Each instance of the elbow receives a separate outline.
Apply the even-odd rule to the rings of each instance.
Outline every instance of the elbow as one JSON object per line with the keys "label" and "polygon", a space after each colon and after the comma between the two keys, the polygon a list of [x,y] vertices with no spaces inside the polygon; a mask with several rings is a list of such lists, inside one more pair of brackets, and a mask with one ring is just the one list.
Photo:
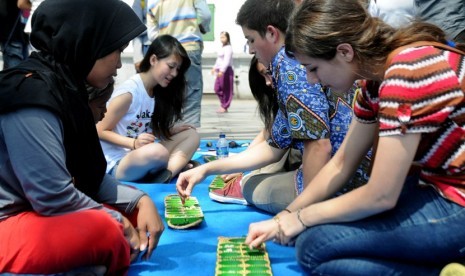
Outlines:
{"label": "elbow", "polygon": [[375,196],[375,201],[373,206],[377,206],[374,208],[377,209],[379,213],[380,212],[388,211],[395,208],[397,204],[398,198],[398,196],[395,196],[391,194],[385,193],[383,193],[376,197]]}
{"label": "elbow", "polygon": [[382,199],[378,199],[376,203],[376,208],[380,214],[381,211],[382,212],[388,211],[392,209],[396,206],[396,201],[391,200],[384,198]]}
{"label": "elbow", "polygon": [[320,154],[320,155],[329,157],[328,158],[328,160],[330,159],[332,151],[332,147],[331,143],[329,139],[322,139],[316,141],[317,145],[316,149],[317,149]]}

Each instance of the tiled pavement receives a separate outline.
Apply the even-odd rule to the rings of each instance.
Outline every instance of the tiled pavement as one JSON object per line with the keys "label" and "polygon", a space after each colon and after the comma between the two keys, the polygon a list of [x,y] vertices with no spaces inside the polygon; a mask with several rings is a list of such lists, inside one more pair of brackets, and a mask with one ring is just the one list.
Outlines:
{"label": "tiled pavement", "polygon": [[201,139],[217,139],[220,132],[224,132],[228,140],[244,140],[253,139],[260,131],[263,127],[263,123],[260,118],[257,107],[257,102],[253,99],[233,99],[231,106],[227,113],[218,114],[216,111],[219,106],[219,101],[215,94],[205,94],[202,99],[201,120],[201,128],[197,129],[200,135]]}

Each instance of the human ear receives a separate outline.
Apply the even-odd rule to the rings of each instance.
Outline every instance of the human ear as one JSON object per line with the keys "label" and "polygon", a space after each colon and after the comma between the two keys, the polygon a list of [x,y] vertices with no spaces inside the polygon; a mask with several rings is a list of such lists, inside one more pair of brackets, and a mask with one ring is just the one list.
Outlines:
{"label": "human ear", "polygon": [[347,43],[341,43],[343,44],[339,44],[336,49],[336,55],[341,56],[344,61],[351,62],[354,58],[354,51],[351,45]]}
{"label": "human ear", "polygon": [[278,29],[275,27],[271,25],[268,25],[266,29],[266,33],[265,35],[266,39],[270,40],[272,43],[276,43],[278,42],[280,37],[280,33]]}
{"label": "human ear", "polygon": [[150,58],[150,62],[151,66],[155,65],[157,63],[158,59],[156,55],[154,54],[152,54]]}

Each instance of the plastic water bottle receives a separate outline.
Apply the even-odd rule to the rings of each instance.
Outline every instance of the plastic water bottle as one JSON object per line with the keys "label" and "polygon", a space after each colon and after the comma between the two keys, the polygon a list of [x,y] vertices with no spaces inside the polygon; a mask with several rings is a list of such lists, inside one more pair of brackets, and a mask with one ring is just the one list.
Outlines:
{"label": "plastic water bottle", "polygon": [[229,154],[229,147],[228,142],[224,133],[220,133],[219,138],[216,144],[216,154],[218,159],[220,159],[227,158]]}

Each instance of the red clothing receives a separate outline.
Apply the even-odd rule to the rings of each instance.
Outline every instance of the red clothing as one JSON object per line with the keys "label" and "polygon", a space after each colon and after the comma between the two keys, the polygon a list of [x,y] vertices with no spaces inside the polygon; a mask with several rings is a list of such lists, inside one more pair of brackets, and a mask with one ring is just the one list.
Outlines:
{"label": "red clothing", "polygon": [[379,136],[401,135],[408,133],[421,133],[422,135],[415,159],[422,166],[420,176],[420,183],[432,185],[445,197],[465,207],[465,105],[464,101],[465,81],[465,57],[456,53],[447,51],[430,46],[423,46],[414,48],[407,48],[394,56],[386,71],[385,76],[379,91],[365,91],[359,94],[354,110],[354,114],[360,122],[372,122],[379,121],[380,129]]}
{"label": "red clothing", "polygon": [[87,210],[57,216],[43,217],[34,212],[24,212],[0,221],[0,257],[0,271],[18,274],[50,274],[63,273],[81,267],[100,265],[107,266],[107,275],[122,275],[126,274],[130,264],[130,249],[123,233],[122,225],[103,210]]}

